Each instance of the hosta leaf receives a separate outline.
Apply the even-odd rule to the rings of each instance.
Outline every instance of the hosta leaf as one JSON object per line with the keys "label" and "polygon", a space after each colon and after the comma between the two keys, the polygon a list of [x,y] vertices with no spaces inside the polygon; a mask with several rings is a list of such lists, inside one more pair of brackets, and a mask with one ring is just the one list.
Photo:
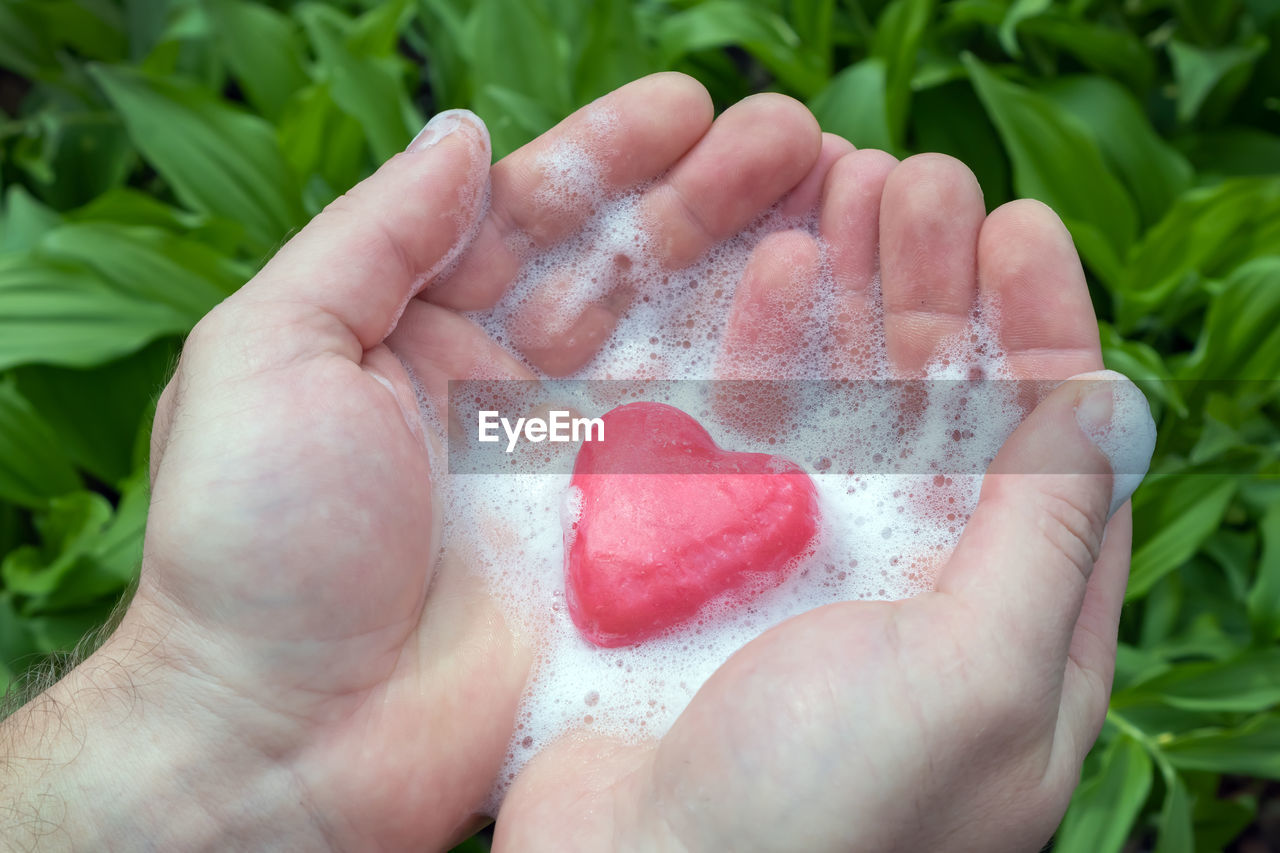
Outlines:
{"label": "hosta leaf", "polygon": [[1102,154],[1111,172],[1120,178],[1136,202],[1141,220],[1147,225],[1158,221],[1177,197],[1190,185],[1192,170],[1185,158],[1159,137],[1138,103],[1129,92],[1115,82],[1099,76],[1058,77],[1041,91],[1080,122],[1089,132]]}
{"label": "hosta leaf", "polygon": [[1022,86],[1006,81],[969,54],[963,58],[975,87],[1004,143],[1013,165],[1015,191],[1024,196],[1038,199],[1053,207],[1070,230],[1085,261],[1104,281],[1114,281],[1137,230],[1137,213],[1127,191],[1108,169],[1096,144],[1080,122],[1050,99]]}
{"label": "hosta leaf", "polygon": [[21,258],[16,261],[0,257],[0,369],[27,362],[83,367],[95,365],[127,354],[159,337],[185,333],[191,326],[193,313],[158,300],[143,299],[120,291],[85,267]]}
{"label": "hosta leaf", "polygon": [[0,499],[25,506],[38,507],[46,505],[49,500],[80,487],[80,480],[60,445],[54,432],[11,382],[0,382]]}
{"label": "hosta leaf", "polygon": [[1262,553],[1257,566],[1257,575],[1248,598],[1248,607],[1256,641],[1262,644],[1274,642],[1280,632],[1280,503],[1273,503],[1259,523],[1262,542]]}
{"label": "hosta leaf", "polygon": [[1238,487],[1238,477],[1231,474],[1180,473],[1149,476],[1134,497],[1134,538],[1135,546],[1126,598],[1130,600],[1144,595],[1155,582],[1193,556],[1202,543],[1217,529]]}
{"label": "hosta leaf", "polygon": [[1150,757],[1141,745],[1126,735],[1114,739],[1104,753],[1097,774],[1081,783],[1073,796],[1070,807],[1055,839],[1053,848],[1056,853],[1119,853],[1149,793],[1152,780],[1152,765]]}
{"label": "hosta leaf", "polygon": [[1202,380],[1234,379],[1263,380],[1280,378],[1280,256],[1264,256],[1238,267],[1211,303],[1197,347],[1180,372],[1187,377]]}
{"label": "hosta leaf", "polygon": [[1166,793],[1159,817],[1157,842],[1154,853],[1192,853],[1195,849],[1195,839],[1191,816],[1191,806],[1186,786],[1179,775],[1176,772],[1166,775]]}
{"label": "hosta leaf", "polygon": [[886,111],[890,137],[896,148],[902,147],[904,129],[912,97],[912,81],[915,74],[917,59],[928,22],[933,13],[934,0],[893,0],[884,9],[877,21],[875,39],[872,46],[871,56],[883,61],[885,70]]}
{"label": "hosta leaf", "polygon": [[86,369],[74,369],[41,365],[18,367],[13,374],[19,389],[39,412],[55,434],[63,450],[76,464],[102,482],[118,489],[135,468],[134,448],[144,418],[149,416],[151,404],[171,372],[176,360],[176,344],[171,339],[154,343],[127,357]]}
{"label": "hosta leaf", "polygon": [[859,147],[894,150],[887,109],[886,80],[885,67],[881,60],[871,58],[862,61],[842,71],[832,79],[831,83],[810,102],[809,106],[824,130],[844,137]]}
{"label": "hosta leaf", "polygon": [[1172,706],[1193,711],[1258,712],[1280,704],[1280,679],[1275,678],[1280,669],[1280,647],[1247,652],[1229,660],[1180,664],[1136,688],[1138,693],[1151,695]]}
{"label": "hosta leaf", "polygon": [[1188,277],[1220,278],[1255,256],[1280,251],[1280,178],[1271,177],[1264,179],[1234,179],[1211,187],[1189,191],[1178,198],[1165,216],[1143,236],[1130,255],[1125,271],[1113,292],[1116,302],[1116,326],[1123,333],[1129,333],[1153,311],[1171,312],[1176,306],[1169,305]]}
{"label": "hosta leaf", "polygon": [[[424,122],[410,102],[398,59],[356,52],[352,45],[354,23],[336,10],[325,6],[307,5],[300,14],[320,60],[321,79],[327,82],[334,103],[357,122],[366,138],[376,163],[381,163],[402,150]],[[376,8],[371,14],[380,14]]]}
{"label": "hosta leaf", "polygon": [[251,104],[266,117],[274,119],[280,115],[290,97],[310,82],[304,67],[304,55],[297,27],[289,17],[262,4],[238,0],[204,0],[204,9],[210,17],[221,55]]}
{"label": "hosta leaf", "polygon": [[1228,105],[1245,85],[1252,67],[1267,49],[1267,40],[1260,35],[1243,44],[1235,44],[1220,48],[1204,48],[1175,40],[1169,43],[1168,50],[1177,83],[1177,114],[1180,121],[1189,122],[1198,115],[1212,94]]}
{"label": "hosta leaf", "polygon": [[1280,779],[1280,714],[1260,716],[1237,728],[1199,731],[1170,738],[1162,744],[1162,750],[1173,765],[1184,769],[1255,776],[1271,779]]}
{"label": "hosta leaf", "polygon": [[179,198],[190,207],[244,223],[251,249],[262,254],[269,251],[304,220],[299,187],[279,148],[273,129],[262,119],[232,107],[193,85],[122,67],[95,66],[91,71],[119,112],[134,143]]}

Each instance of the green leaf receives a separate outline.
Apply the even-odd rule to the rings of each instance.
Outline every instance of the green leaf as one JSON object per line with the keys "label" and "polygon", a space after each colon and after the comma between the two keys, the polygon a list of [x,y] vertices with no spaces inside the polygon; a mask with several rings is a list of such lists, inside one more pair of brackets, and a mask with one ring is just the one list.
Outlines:
{"label": "green leaf", "polygon": [[93,492],[76,492],[53,499],[46,510],[40,511],[34,519],[42,544],[23,546],[9,553],[0,566],[0,574],[8,591],[23,598],[21,612],[29,616],[74,610],[100,603],[105,597],[118,595],[137,575],[141,560],[143,535],[149,500],[146,471],[140,468],[125,482],[119,505],[115,512],[103,497]]}
{"label": "green leaf", "polygon": [[1175,772],[1165,775],[1166,789],[1164,802],[1159,816],[1157,841],[1154,853],[1193,853],[1195,849],[1195,839],[1192,826],[1190,801],[1186,787],[1180,776]]}
{"label": "green leaf", "polygon": [[586,103],[659,68],[641,29],[641,21],[631,0],[594,0],[587,13],[586,32],[577,57],[574,77],[575,83],[573,95],[575,103]]}
{"label": "green leaf", "polygon": [[1257,565],[1257,575],[1248,598],[1248,610],[1253,628],[1255,641],[1261,644],[1273,643],[1280,634],[1280,502],[1270,506],[1258,525],[1262,540],[1262,553]]}
{"label": "green leaf", "polygon": [[434,106],[439,109],[472,103],[471,80],[472,67],[467,57],[467,7],[454,0],[419,0],[420,10],[418,24],[405,31],[406,42],[419,54],[432,57],[425,70]]}
{"label": "green leaf", "polygon": [[136,578],[141,567],[145,529],[150,502],[149,478],[147,468],[143,466],[137,469],[123,485],[120,499],[111,522],[94,544],[92,554],[95,565],[102,576],[114,579],[122,588]]}
{"label": "green leaf", "polygon": [[669,16],[662,21],[657,33],[661,66],[670,67],[679,59],[695,52],[738,45],[756,56],[783,84],[803,97],[809,97],[818,92],[825,81],[820,58],[803,51],[800,39],[784,18],[758,4],[746,3],[739,0],[709,0]]}
{"label": "green leaf", "polygon": [[1186,153],[1197,170],[1203,174],[1226,176],[1263,176],[1280,173],[1280,136],[1250,127],[1233,127],[1225,129],[1210,131],[1189,137],[1181,141]]}
{"label": "green leaf", "polygon": [[56,435],[60,445],[74,463],[104,483],[118,489],[135,468],[134,449],[137,436],[156,396],[173,368],[178,350],[174,342],[167,340],[154,343],[131,356],[88,369],[72,369],[39,365],[17,368],[13,373],[18,388],[42,416]]}
{"label": "green leaf", "polygon": [[299,187],[280,150],[271,126],[261,119],[234,108],[193,85],[126,68],[95,66],[90,71],[119,111],[135,145],[172,188],[178,198],[190,207],[244,223],[252,251],[267,253],[304,220]]}
{"label": "green leaf", "polygon": [[1054,46],[1069,53],[1089,69],[1118,79],[1134,91],[1142,92],[1149,89],[1155,73],[1155,64],[1148,49],[1141,39],[1128,31],[1112,25],[1079,19],[1053,11],[1021,22],[1019,29],[1025,37]]}
{"label": "green leaf", "polygon": [[54,47],[36,7],[26,3],[5,2],[0,4],[0,67],[6,68],[26,78],[38,77],[42,69],[56,66]]}
{"label": "green leaf", "polygon": [[1280,780],[1280,715],[1262,715],[1237,728],[1205,730],[1167,738],[1162,743],[1162,750],[1172,764],[1183,769],[1236,774]]}
{"label": "green leaf", "polygon": [[1280,670],[1280,647],[1250,651],[1229,660],[1179,664],[1136,688],[1137,693],[1153,696],[1174,707],[1192,711],[1229,712],[1259,712],[1280,704],[1280,681],[1275,676]]}
{"label": "green leaf", "polygon": [[121,291],[86,268],[43,260],[0,256],[0,370],[17,364],[38,363],[85,367],[123,356],[160,337],[185,333],[192,326],[191,314],[159,300],[144,299]]}
{"label": "green leaf", "polygon": [[80,487],[80,480],[57,440],[55,433],[11,382],[0,382],[0,499],[30,507],[42,507],[51,499]]}
{"label": "green leaf", "polygon": [[1226,851],[1246,828],[1255,822],[1258,816],[1258,798],[1244,791],[1230,798],[1220,798],[1222,780],[1220,774],[1208,772],[1193,772],[1184,775],[1194,804],[1192,814],[1197,851]]}
{"label": "green leaf", "polygon": [[347,44],[353,55],[368,57],[389,57],[395,52],[402,31],[412,15],[413,0],[387,0],[370,5],[369,10],[354,20]]}
{"label": "green leaf", "polygon": [[50,106],[27,120],[27,135],[14,146],[13,158],[29,175],[39,195],[54,208],[65,209],[82,204],[99,194],[122,183],[136,158],[118,117],[106,111],[57,108]]}
{"label": "green leaf", "polygon": [[35,199],[20,185],[15,184],[5,193],[3,206],[0,210],[0,254],[23,251],[31,248],[45,232],[56,226],[60,221],[59,215]]}
{"label": "green leaf", "polygon": [[1017,27],[1025,20],[1039,15],[1050,9],[1052,5],[1052,0],[1014,0],[1006,12],[998,30],[998,36],[1000,43],[1006,54],[1013,58],[1018,58],[1022,57],[1022,51],[1017,41]]}
{"label": "green leaf", "polygon": [[1177,84],[1177,118],[1186,124],[1199,115],[1212,95],[1220,104],[1215,112],[1225,112],[1248,81],[1254,64],[1266,51],[1267,39],[1259,35],[1245,43],[1219,48],[1202,48],[1176,40],[1169,41],[1168,51]]}
{"label": "green leaf", "polygon": [[[243,240],[243,228],[238,223],[204,213],[197,213],[163,203],[151,196],[130,188],[117,188],[100,195],[89,204],[66,215],[67,220],[73,222],[102,222],[126,226],[147,226],[181,235],[223,256],[222,264],[229,263],[224,256],[233,255]],[[252,270],[246,266],[243,271],[245,279]]]}
{"label": "green leaf", "polygon": [[912,97],[912,84],[923,37],[934,8],[934,0],[893,0],[884,9],[877,21],[871,57],[883,60],[885,73],[886,109],[890,139],[894,142],[894,150],[900,150],[904,145],[904,131]]}
{"label": "green leaf", "polygon": [[816,64],[824,76],[829,77],[832,71],[832,50],[833,36],[848,29],[834,25],[836,14],[836,0],[816,0],[815,2],[791,3],[788,10],[790,24],[809,54],[817,59]]}
{"label": "green leaf", "polygon": [[[1153,347],[1140,341],[1125,340],[1109,323],[1099,322],[1099,327],[1104,363],[1107,368],[1120,372],[1136,383],[1148,398],[1170,406],[1181,418],[1186,418],[1190,412],[1181,389],[1158,352]],[[1159,410],[1153,410],[1154,419],[1159,422]]]}
{"label": "green leaf", "polygon": [[126,41],[123,29],[124,21],[117,4],[109,0],[41,0],[38,6],[49,30],[55,34],[60,43],[74,49],[79,55],[92,60],[115,61],[125,58]]}
{"label": "green leaf", "polygon": [[860,148],[894,149],[887,110],[885,66],[881,60],[869,58],[845,69],[835,76],[829,85],[808,103],[810,108],[824,130],[842,136]]}
{"label": "green leaf", "polygon": [[[399,59],[356,52],[353,46],[355,42],[355,23],[334,9],[316,4],[306,4],[299,13],[320,61],[320,79],[329,84],[329,90],[335,104],[358,123],[366,136],[375,161],[381,163],[403,150],[424,122],[409,100]],[[381,6],[366,14],[383,14]]]}
{"label": "green leaf", "polygon": [[[1176,296],[1190,277],[1218,278],[1227,275],[1236,267],[1261,254],[1274,253],[1280,244],[1280,178],[1234,179],[1209,188],[1184,192],[1161,221],[1149,230],[1131,253],[1123,275],[1112,291],[1116,302],[1116,327],[1126,335],[1154,311],[1170,312],[1176,308]],[[1231,378],[1231,374],[1218,374],[1216,378]]]}
{"label": "green leaf", "polygon": [[314,215],[335,198],[358,182],[371,164],[367,151],[367,141],[359,122],[339,108],[333,97],[330,84],[324,83],[307,88],[291,101],[280,121],[279,134],[280,144],[286,158],[297,174],[311,176],[304,195],[307,212]]}
{"label": "green leaf", "polygon": [[1042,92],[1078,120],[1081,126],[1087,128],[1112,173],[1119,177],[1135,201],[1141,221],[1148,226],[1159,220],[1178,196],[1191,185],[1192,168],[1185,158],[1159,137],[1139,105],[1129,92],[1111,80],[1096,75],[1055,78]]}
{"label": "green leaf", "polygon": [[996,132],[967,79],[962,79],[916,92],[912,120],[916,148],[921,151],[936,151],[954,156],[972,169],[983,191],[988,211],[1010,199],[1010,165]]}
{"label": "green leaf", "polygon": [[[54,498],[48,508],[35,516],[35,524],[42,540],[41,546],[27,545],[10,552],[0,564],[0,575],[9,591],[17,595],[45,600],[60,592],[63,598],[75,598],[77,603],[90,601],[117,587],[117,582],[105,588],[93,584],[92,576],[83,570],[81,564],[112,515],[111,505],[99,494],[81,491]],[[88,581],[71,583],[68,575],[77,574],[76,581]]]}
{"label": "green leaf", "polygon": [[1235,475],[1179,472],[1172,474],[1149,475],[1134,497],[1134,551],[1126,600],[1132,600],[1145,594],[1157,580],[1175,570],[1194,555],[1201,545],[1218,527],[1238,487],[1238,479]]}
{"label": "green leaf", "polygon": [[545,108],[543,104],[518,92],[494,85],[487,85],[477,96],[477,103],[483,105],[487,115],[496,116],[495,120],[486,123],[490,132],[495,157],[502,157],[544,132],[556,123],[557,118]]}
{"label": "green leaf", "polygon": [[[1195,350],[1184,365],[1182,372],[1186,377],[1200,380],[1237,379],[1265,380],[1280,377],[1280,256],[1264,256],[1244,264],[1228,277],[1221,290],[1213,299],[1205,320],[1203,332]],[[1276,223],[1276,230],[1280,234],[1280,223]]]}
{"label": "green leaf", "polygon": [[148,302],[168,305],[185,316],[192,325],[226,296],[236,290],[245,280],[246,269],[201,244],[156,228],[97,222],[64,225],[47,233],[35,252],[38,257],[81,264],[94,270],[120,292]]}
{"label": "green leaf", "polygon": [[1070,230],[1084,259],[1103,281],[1114,281],[1119,275],[1121,263],[1137,232],[1137,217],[1132,200],[1115,176],[1108,170],[1098,148],[1078,120],[1044,96],[1000,78],[967,53],[963,58],[975,88],[1005,145],[1013,165],[1015,191],[1024,196],[1038,199],[1053,207]]}
{"label": "green leaf", "polygon": [[1152,780],[1152,762],[1145,749],[1130,737],[1122,735],[1114,739],[1103,754],[1097,774],[1080,785],[1073,796],[1070,807],[1055,838],[1053,849],[1057,853],[1119,853],[1149,793]]}
{"label": "green leaf", "polygon": [[[572,78],[568,42],[540,2],[510,3],[505,0],[477,0],[467,21],[465,40],[472,76],[473,91],[478,95],[489,86],[496,86],[532,99],[558,118],[568,114],[571,110],[570,85]],[[474,109],[488,120],[497,117],[478,100]]]}
{"label": "green leaf", "polygon": [[282,112],[290,97],[310,82],[303,65],[304,55],[297,27],[288,16],[275,11],[264,5],[243,0],[204,0],[204,9],[209,16],[222,57],[251,104],[267,118],[276,119]]}

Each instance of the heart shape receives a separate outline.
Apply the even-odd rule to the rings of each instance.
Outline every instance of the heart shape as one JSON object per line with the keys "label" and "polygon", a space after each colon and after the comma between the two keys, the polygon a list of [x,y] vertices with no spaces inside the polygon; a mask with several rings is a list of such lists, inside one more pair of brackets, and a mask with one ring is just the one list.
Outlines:
{"label": "heart shape", "polygon": [[707,603],[724,597],[735,605],[783,582],[816,537],[819,515],[816,492],[809,476],[794,463],[773,455],[723,451],[693,417],[666,404],[640,402],[619,406],[603,416],[604,440],[583,442],[576,460],[571,484],[580,490],[581,508],[566,533],[566,592],[570,616],[586,639],[603,648],[632,645],[694,618]]}

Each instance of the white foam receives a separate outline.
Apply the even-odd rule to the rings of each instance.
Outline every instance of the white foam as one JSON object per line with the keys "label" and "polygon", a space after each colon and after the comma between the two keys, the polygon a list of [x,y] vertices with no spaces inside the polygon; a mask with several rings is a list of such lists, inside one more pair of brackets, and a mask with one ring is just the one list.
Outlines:
{"label": "white foam", "polygon": [[[813,477],[823,515],[816,547],[785,583],[762,593],[747,607],[710,606],[685,628],[630,648],[600,649],[583,639],[569,619],[564,592],[565,528],[581,513],[581,496],[570,491],[569,476],[517,465],[515,474],[454,476],[448,487],[445,546],[466,548],[514,623],[537,644],[536,667],[523,699],[506,766],[495,784],[491,808],[496,808],[511,780],[536,752],[570,730],[587,730],[633,740],[662,735],[702,684],[728,656],[773,624],[835,600],[901,599],[931,588],[935,571],[954,545],[975,504],[984,466],[1024,415],[1013,383],[965,381],[1009,376],[989,319],[994,306],[984,306],[965,331],[947,341],[928,376],[952,381],[907,394],[890,383],[796,383],[740,400],[701,383],[670,383],[644,397],[677,406],[695,416],[725,449],[778,454],[800,465]],[[768,322],[765,338],[793,340],[784,351],[754,354],[776,379],[889,379],[877,282],[871,283],[870,335],[837,351],[828,321],[848,311],[817,232],[816,217],[801,221],[770,213],[684,270],[664,269],[643,217],[644,187],[612,199],[600,192],[600,170],[591,150],[567,146],[545,156],[541,167],[550,179],[539,197],[550,210],[568,215],[585,204],[592,211],[576,234],[552,248],[533,252],[531,240],[513,240],[526,251],[521,275],[495,309],[470,316],[497,340],[531,351],[556,344],[588,306],[607,303],[621,319],[595,358],[572,376],[583,379],[712,378],[724,363],[722,348],[735,291],[754,246],[770,234],[794,230],[817,241],[818,263],[807,270],[797,267],[778,292],[777,318]],[[586,389],[569,404],[584,415],[596,418],[617,404]],[[787,319],[796,315],[812,319],[798,328]],[[474,530],[492,531],[476,542]]]}
{"label": "white foam", "polygon": [[1112,516],[1134,492],[1147,473],[1156,439],[1156,428],[1147,400],[1138,387],[1126,377],[1114,371],[1099,371],[1090,376],[1110,380],[1112,397],[1111,418],[1104,427],[1085,427],[1086,434],[1107,458],[1113,473],[1112,492],[1108,516]]}

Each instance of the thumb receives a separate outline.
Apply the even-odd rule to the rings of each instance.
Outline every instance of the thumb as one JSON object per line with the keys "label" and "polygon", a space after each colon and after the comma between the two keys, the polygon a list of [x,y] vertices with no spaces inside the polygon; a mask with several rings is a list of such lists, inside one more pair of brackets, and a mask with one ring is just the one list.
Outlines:
{"label": "thumb", "polygon": [[230,325],[245,331],[260,329],[274,335],[270,349],[288,359],[332,350],[359,362],[362,353],[382,341],[394,327],[409,300],[453,264],[470,243],[487,212],[490,147],[487,130],[480,118],[465,110],[450,110],[434,117],[403,152],[388,160],[371,176],[334,201],[276,254],[260,273],[225,304],[244,321]]}
{"label": "thumb", "polygon": [[1018,428],[1000,450],[984,477],[978,504],[938,582],[938,590],[963,599],[1016,648],[1015,656],[1030,668],[1043,672],[1047,661],[1065,661],[1090,576],[1099,553],[1107,521],[1129,497],[1147,472],[1155,441],[1155,427],[1145,397],[1131,381],[1111,370],[1073,376],[1055,389]]}

